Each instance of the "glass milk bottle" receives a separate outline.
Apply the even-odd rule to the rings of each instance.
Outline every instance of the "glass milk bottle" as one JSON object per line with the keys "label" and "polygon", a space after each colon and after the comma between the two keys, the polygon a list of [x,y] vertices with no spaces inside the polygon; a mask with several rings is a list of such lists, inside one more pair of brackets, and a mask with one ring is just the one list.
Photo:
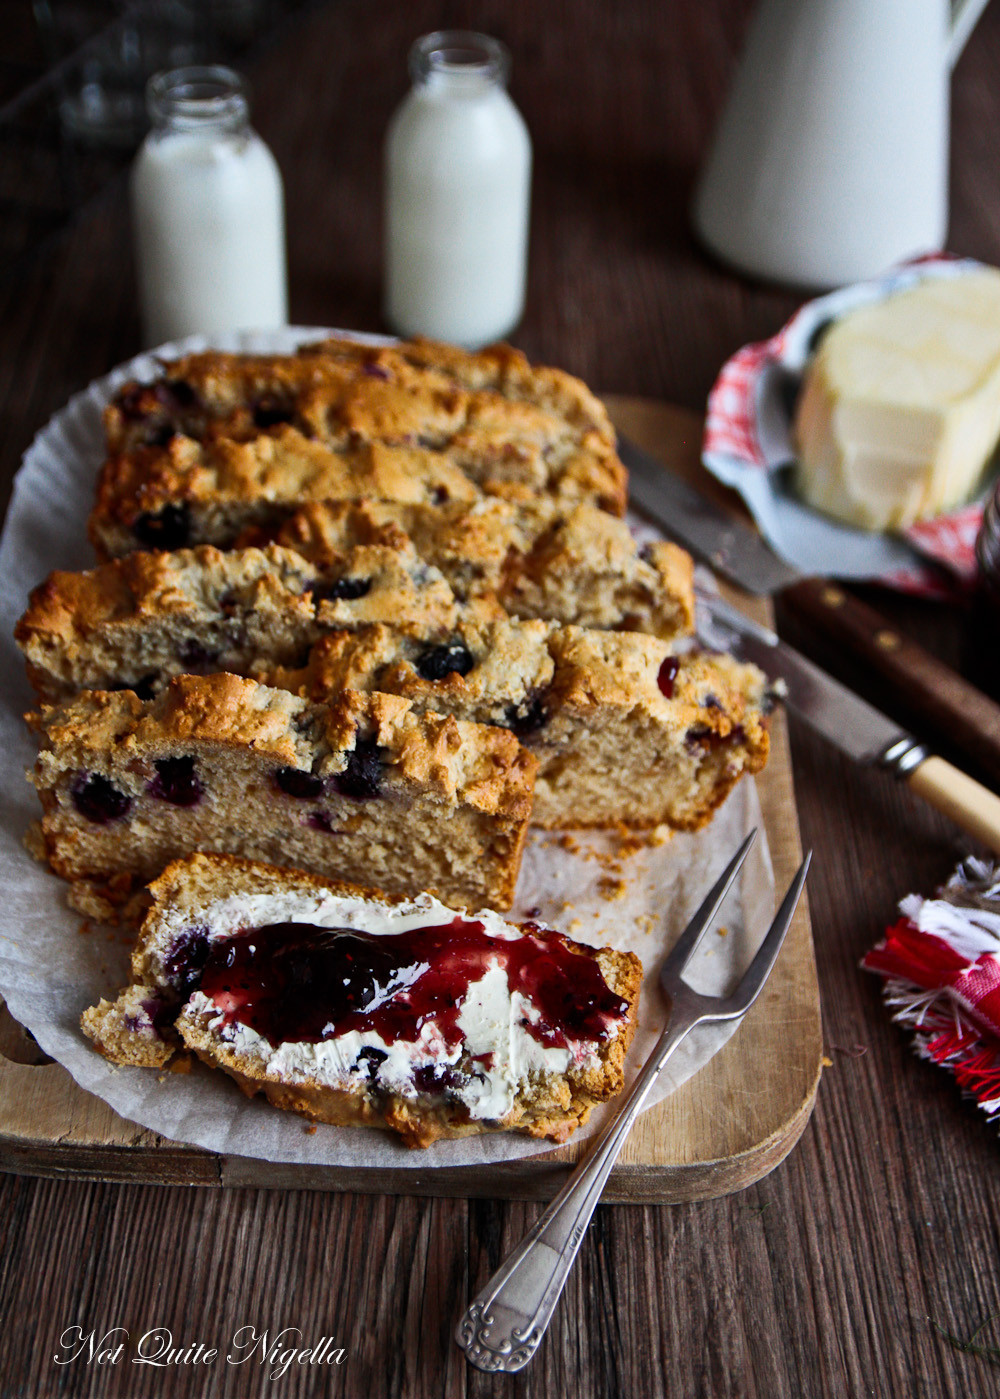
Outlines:
{"label": "glass milk bottle", "polygon": [[513,330],[522,315],[526,282],[531,145],[526,125],[506,91],[510,55],[500,42],[476,33],[441,32],[424,36],[415,43],[408,58],[413,87],[391,120],[385,148],[386,213],[385,314],[392,327],[405,335],[422,334],[475,349]]}
{"label": "glass milk bottle", "polygon": [[147,86],[147,103],[153,126],[137,156],[131,175],[131,200],[145,345],[151,346],[199,331],[207,335],[238,328],[273,328],[287,323],[287,303],[283,192],[278,166],[266,145],[250,127],[247,93],[240,76],[230,69],[216,66],[183,68],[156,75]]}

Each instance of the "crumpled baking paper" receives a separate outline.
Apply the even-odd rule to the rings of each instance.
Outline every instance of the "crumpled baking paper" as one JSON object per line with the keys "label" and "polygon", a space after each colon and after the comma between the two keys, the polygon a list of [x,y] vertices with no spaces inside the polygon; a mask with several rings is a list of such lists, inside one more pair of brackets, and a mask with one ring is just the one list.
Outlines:
{"label": "crumpled baking paper", "polygon": [[[455,1166],[522,1158],[552,1149],[552,1144],[511,1133],[438,1143],[427,1152],[408,1150],[387,1132],[320,1125],[310,1132],[301,1118],[244,1096],[228,1078],[199,1064],[185,1075],[114,1067],[99,1055],[78,1029],[81,1011],[128,982],[128,948],[114,929],[80,934],[81,918],[66,905],[66,885],[30,857],[21,843],[26,828],[40,813],[36,795],[23,775],[34,760],[34,745],[21,717],[33,702],[12,632],[32,587],[54,568],[84,568],[94,563],[83,531],[103,450],[100,410],[109,395],[128,377],[153,377],[157,361],[145,354],[77,395],[34,440],[17,479],[0,549],[0,664],[5,679],[0,710],[0,791],[0,991],[13,1014],[84,1089],[98,1095],[121,1115],[165,1136],[224,1154],[311,1165],[425,1168],[429,1165]],[[750,781],[741,783],[707,830],[622,854],[614,833],[531,833],[511,917],[535,916],[583,942],[635,950],[646,972],[638,1030],[628,1061],[630,1082],[648,1054],[664,1022],[665,1008],[656,983],[657,966],[750,826],[761,824],[756,792]],[[763,831],[723,912],[727,936],[709,934],[691,967],[690,980],[701,990],[723,992],[746,965],[773,912],[773,876]],[[696,1030],[675,1054],[650,1098],[649,1107],[697,1072],[734,1032],[732,1027]],[[303,339],[326,333],[289,330],[270,334],[240,335],[218,340],[216,348],[287,352]],[[167,357],[205,345],[194,337],[159,351]],[[602,1108],[578,1136],[596,1131],[609,1108]]]}

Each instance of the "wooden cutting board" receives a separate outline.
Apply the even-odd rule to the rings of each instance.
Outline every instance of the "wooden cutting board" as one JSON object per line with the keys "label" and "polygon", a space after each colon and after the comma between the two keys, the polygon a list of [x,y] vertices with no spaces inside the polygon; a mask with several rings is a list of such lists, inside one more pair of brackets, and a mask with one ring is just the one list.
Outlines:
{"label": "wooden cutting board", "polygon": [[[819,999],[807,904],[803,898],[767,987],[734,1036],[700,1073],[637,1121],[602,1197],[608,1202],[672,1202],[714,1197],[743,1188],[772,1170],[795,1145],[811,1114],[820,1073],[822,1046]],[[0,1170],[45,1176],[223,1186],[262,1186],[441,1196],[551,1198],[586,1143],[523,1160],[483,1167],[434,1169],[432,1148],[423,1167],[392,1169],[307,1167],[218,1155],[168,1140],[120,1118],[103,1101],[80,1089],[62,1067],[48,1060],[4,1009],[0,1021]],[[668,405],[633,399],[613,399],[608,402],[617,427],[716,498],[729,496],[700,467],[701,420],[695,415]],[[780,710],[773,717],[771,759],[757,782],[778,890],[787,887],[801,856],[785,718]],[[727,594],[758,620],[770,620],[767,603]]]}

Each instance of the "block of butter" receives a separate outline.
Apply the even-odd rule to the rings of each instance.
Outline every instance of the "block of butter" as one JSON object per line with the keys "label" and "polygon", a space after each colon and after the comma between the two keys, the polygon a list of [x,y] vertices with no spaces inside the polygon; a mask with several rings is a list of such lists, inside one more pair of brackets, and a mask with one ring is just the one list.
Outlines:
{"label": "block of butter", "polygon": [[829,329],[808,367],[796,414],[797,490],[810,505],[838,519],[868,530],[897,529],[944,512],[971,496],[1000,438],[1000,272],[985,267],[960,275],[930,278],[872,304],[848,312]]}

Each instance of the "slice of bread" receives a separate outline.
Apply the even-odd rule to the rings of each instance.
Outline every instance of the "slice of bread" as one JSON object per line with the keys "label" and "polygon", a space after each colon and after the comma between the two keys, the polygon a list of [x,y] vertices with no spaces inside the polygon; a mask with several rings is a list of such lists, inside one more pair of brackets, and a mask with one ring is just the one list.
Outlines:
{"label": "slice of bread", "polygon": [[133,693],[85,692],[67,705],[44,708],[29,718],[39,738],[40,754],[31,776],[44,806],[40,832],[52,870],[70,880],[102,881],[116,899],[155,876],[170,860],[200,849],[266,859],[407,894],[429,889],[461,905],[510,907],[530,814],[535,761],[509,732],[440,715],[419,715],[401,696],[349,693],[326,705],[230,675],[177,677],[155,700],[143,702]]}
{"label": "slice of bread", "polygon": [[694,830],[704,825],[741,777],[762,770],[769,752],[767,683],[762,671],[727,656],[693,651],[676,657],[665,642],[640,634],[554,626],[543,622],[488,618],[461,622],[446,644],[431,642],[384,624],[331,634],[316,645],[304,672],[275,674],[272,681],[322,700],[348,690],[401,694],[421,712],[439,712],[511,729],[539,761],[532,821],[545,827],[630,825]]}
{"label": "slice of bread", "polygon": [[562,1142],[587,1118],[592,1108],[622,1090],[624,1058],[633,1037],[642,971],[635,954],[586,947],[538,924],[510,924],[491,911],[460,915],[424,894],[407,900],[248,861],[198,854],[172,864],[150,887],[153,902],[133,950],[133,983],[112,1002],[104,1000],[83,1014],[82,1028],[104,1054],[118,1064],[162,1068],[182,1046],[230,1075],[248,1096],[263,1092],[273,1104],[331,1124],[390,1127],[410,1146],[426,1147],[438,1139],[511,1129]]}

